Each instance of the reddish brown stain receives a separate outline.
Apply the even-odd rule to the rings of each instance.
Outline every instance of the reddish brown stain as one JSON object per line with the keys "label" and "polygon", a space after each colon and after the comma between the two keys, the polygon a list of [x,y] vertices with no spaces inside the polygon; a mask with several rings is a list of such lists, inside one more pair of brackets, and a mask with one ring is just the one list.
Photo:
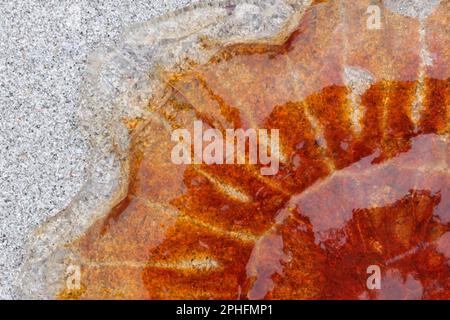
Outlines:
{"label": "reddish brown stain", "polygon": [[[431,169],[441,160],[448,161],[448,146],[444,138],[448,133],[449,79],[425,78],[424,109],[416,126],[411,119],[411,111],[419,81],[409,79],[417,74],[414,35],[405,50],[405,60],[391,59],[391,52],[376,52],[382,57],[377,64],[370,57],[363,66],[378,77],[392,72],[393,78],[377,79],[361,97],[360,105],[364,110],[360,135],[354,132],[350,114],[350,89],[343,82],[343,60],[330,50],[342,50],[342,44],[332,35],[335,30],[330,20],[338,14],[336,2],[326,2],[308,11],[295,32],[281,45],[242,44],[225,47],[206,64],[170,78],[166,90],[172,95],[162,110],[149,106],[174,128],[191,128],[196,118],[217,129],[258,127],[279,129],[283,153],[288,157],[275,176],[260,177],[258,165],[173,165],[170,160],[170,132],[155,120],[144,121],[134,129],[128,196],[103,219],[94,224],[74,245],[81,255],[83,293],[63,292],[61,298],[229,299],[242,298],[295,299],[346,299],[387,297],[441,299],[449,299],[450,286],[449,253],[436,244],[449,235],[448,162],[445,169]],[[366,267],[379,264],[386,279],[397,285],[392,289],[369,291],[366,287]],[[249,196],[250,201],[240,203],[221,190],[198,169]],[[216,262],[216,266],[201,269],[191,266],[201,259]],[[410,20],[392,18],[388,22],[396,31],[404,22],[409,26]],[[373,43],[390,44],[394,39],[376,35]],[[364,60],[350,50],[349,60]],[[349,174],[335,179],[330,175],[341,171]],[[283,222],[278,221],[282,212],[290,212]],[[425,157],[420,151],[421,145],[428,148]],[[406,279],[415,285],[412,293]],[[352,201],[363,206],[351,207]],[[243,239],[244,234],[257,240]],[[397,41],[406,41],[404,34]]]}

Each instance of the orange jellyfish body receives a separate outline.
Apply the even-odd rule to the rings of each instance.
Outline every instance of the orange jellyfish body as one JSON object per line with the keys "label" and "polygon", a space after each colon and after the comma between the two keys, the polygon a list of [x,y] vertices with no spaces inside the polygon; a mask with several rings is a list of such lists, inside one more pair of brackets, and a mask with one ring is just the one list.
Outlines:
{"label": "orange jellyfish body", "polygon": [[[364,299],[387,298],[412,299],[450,299],[450,226],[448,152],[449,63],[448,42],[448,2],[444,1],[425,22],[427,47],[436,58],[433,65],[422,65],[419,21],[383,9],[383,30],[368,30],[365,26],[365,11],[371,0],[344,2],[345,19],[341,19],[342,1],[327,1],[314,5],[304,14],[295,31],[281,44],[240,44],[225,46],[208,62],[167,78],[168,99],[163,106],[149,105],[148,109],[160,118],[143,119],[133,130],[128,194],[106,217],[98,221],[71,246],[80,252],[82,271],[82,290],[61,292],[60,298],[214,299]],[[278,174],[262,177],[259,165],[243,164],[173,164],[171,160],[171,131],[176,128],[192,129],[195,120],[202,120],[206,128],[215,128],[222,132],[229,128],[256,128],[279,129],[281,155]],[[349,65],[371,74],[371,80],[363,92],[356,92],[344,76]],[[369,290],[366,283],[368,266],[380,266],[382,281],[381,289]],[[418,118],[412,115],[418,96],[422,95]]]}

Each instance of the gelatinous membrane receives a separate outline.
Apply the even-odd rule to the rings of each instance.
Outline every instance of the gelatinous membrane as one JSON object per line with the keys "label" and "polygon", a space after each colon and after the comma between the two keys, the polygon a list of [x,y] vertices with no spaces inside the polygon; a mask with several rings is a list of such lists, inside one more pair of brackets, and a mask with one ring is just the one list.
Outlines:
{"label": "gelatinous membrane", "polygon": [[[164,105],[149,103],[151,117],[133,122],[129,193],[107,216],[94,224],[72,247],[80,253],[82,289],[62,291],[59,298],[242,299],[328,299],[417,298],[450,299],[450,223],[448,156],[448,109],[449,105],[448,38],[445,29],[448,25],[448,2],[443,2],[425,22],[427,47],[436,59],[433,65],[425,65],[421,58],[422,43],[419,35],[420,21],[382,9],[383,30],[367,30],[365,10],[371,1],[320,1],[306,12],[295,31],[281,44],[237,44],[224,47],[207,63],[177,74],[168,73]],[[280,171],[274,176],[261,176],[259,165],[241,164],[208,165],[204,164],[176,165],[171,162],[171,132],[176,128],[192,129],[195,120],[202,120],[205,128],[215,128],[224,133],[227,128],[253,128],[280,129]],[[345,77],[347,66],[355,66],[372,76],[365,89],[360,93]],[[367,288],[368,266],[377,265],[381,271],[381,288],[372,290]],[[417,120],[412,115],[418,100],[421,104]]]}

